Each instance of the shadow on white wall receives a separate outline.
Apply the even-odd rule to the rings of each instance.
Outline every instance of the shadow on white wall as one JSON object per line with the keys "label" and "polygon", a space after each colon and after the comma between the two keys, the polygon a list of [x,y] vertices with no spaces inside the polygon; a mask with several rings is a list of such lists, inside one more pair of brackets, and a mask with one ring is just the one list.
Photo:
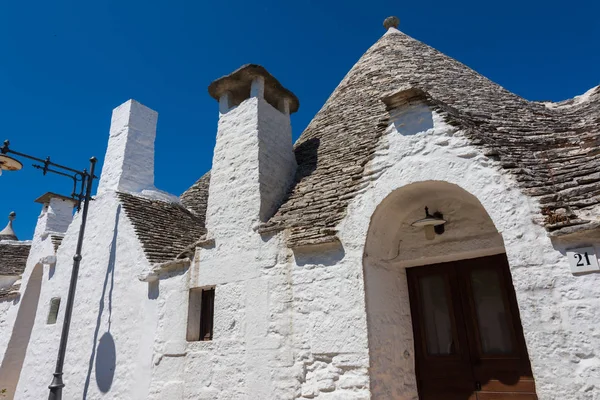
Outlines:
{"label": "shadow on white wall", "polygon": [[[116,368],[116,354],[115,343],[110,332],[112,311],[112,303],[114,283],[114,271],[116,262],[116,258],[118,231],[118,224],[121,212],[121,206],[119,205],[116,211],[113,233],[109,257],[102,293],[99,304],[99,309],[93,341],[94,346],[90,357],[86,379],[82,398],[87,399],[93,368],[95,371],[96,384],[100,392],[105,393],[109,392],[113,382]],[[108,291],[108,326],[107,330],[98,342],[99,331],[102,325],[106,294],[109,283],[110,278],[110,288]]]}
{"label": "shadow on white wall", "polygon": [[43,264],[37,264],[34,269],[27,282],[24,294],[18,311],[17,316],[4,358],[0,366],[0,389],[6,389],[6,397],[13,398],[22,369],[27,349],[30,339],[38,307],[43,277]]}

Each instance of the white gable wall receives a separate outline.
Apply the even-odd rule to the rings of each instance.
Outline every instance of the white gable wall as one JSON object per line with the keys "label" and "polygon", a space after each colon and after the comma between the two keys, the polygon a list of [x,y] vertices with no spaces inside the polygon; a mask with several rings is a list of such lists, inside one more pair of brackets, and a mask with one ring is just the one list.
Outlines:
{"label": "white gable wall", "polygon": [[[64,373],[65,387],[62,398],[82,398],[87,391],[87,398],[144,398],[149,388],[149,378],[151,373],[152,343],[146,343],[141,339],[149,335],[153,337],[157,325],[156,314],[147,313],[147,304],[155,300],[149,299],[147,285],[136,278],[149,267],[132,226],[113,191],[96,197],[90,206],[68,345]],[[57,354],[72,267],[80,221],[78,213],[58,250],[56,266],[51,278],[45,268],[39,305],[34,327],[16,397],[20,399],[38,399],[47,397]],[[46,324],[51,297],[62,297],[57,323],[53,325]],[[110,347],[104,347],[113,338],[116,349],[116,361],[110,357]],[[115,369],[111,380],[111,367]]]}
{"label": "white gable wall", "polygon": [[[157,113],[131,99],[113,111],[108,147],[97,194],[90,204],[65,362],[63,398],[136,398],[143,399],[148,397],[152,367],[153,340],[158,323],[156,308],[157,297],[139,277],[151,269],[134,229],[119,201],[117,191],[141,191],[153,188],[153,155]],[[81,218],[81,214],[77,214],[67,231],[56,256],[37,261],[41,253],[33,246],[29,262],[46,264],[55,262],[55,266],[44,265],[42,285],[33,329],[16,395],[20,399],[38,399],[47,397],[57,354]],[[62,298],[56,324],[46,324],[50,302],[53,297]],[[52,226],[50,207],[46,209],[47,223],[39,224],[38,228],[45,230]],[[51,241],[48,236],[43,242],[46,252]]]}
{"label": "white gable wall", "polygon": [[[54,246],[50,234],[55,233],[62,234],[67,230],[72,218],[73,202],[52,198],[48,203],[43,205],[36,225],[26,266],[21,281],[18,297],[1,303],[6,310],[4,318],[4,326],[0,325],[0,386],[7,389],[7,396],[13,396],[15,391],[18,377],[18,371],[24,358],[24,353],[27,349],[28,338],[31,331],[36,311],[36,303],[39,310],[41,302],[39,298],[40,291],[39,278],[40,271],[35,271],[37,267],[44,270],[43,274],[47,276],[55,260]],[[27,305],[22,309],[25,292],[27,291]],[[30,278],[35,272],[35,278],[30,287]],[[10,344],[12,351],[6,351]]]}
{"label": "white gable wall", "polygon": [[[412,123],[405,123],[401,111],[392,122],[377,154],[369,167],[373,182],[361,195],[354,199],[348,209],[348,215],[339,228],[346,255],[344,262],[363,264],[362,255],[371,218],[377,206],[394,191],[415,182],[444,181],[457,185],[478,199],[489,214],[504,241],[519,305],[525,336],[540,399],[587,399],[597,382],[595,376],[600,360],[593,349],[599,347],[597,300],[600,296],[600,275],[572,276],[563,248],[555,250],[545,231],[531,221],[539,213],[535,202],[520,193],[512,179],[483,155],[481,149],[473,146],[456,130],[444,123],[441,117],[433,112],[430,120],[419,118],[425,130],[420,132]],[[367,302],[377,303],[376,315],[368,316],[371,329],[379,330],[369,344],[373,375],[371,379],[373,399],[411,399],[416,397],[413,367],[412,333],[404,267],[453,260],[496,253],[497,241],[483,242],[474,240],[470,246],[456,246],[461,254],[452,255],[452,246],[442,246],[438,257],[418,260],[419,255],[426,256],[426,252],[415,251],[415,243],[402,243],[417,259],[410,261],[403,255],[391,262],[387,253],[382,261],[365,253],[364,267],[375,290],[367,295]],[[432,245],[422,237],[422,246]],[[427,206],[415,199],[419,207]],[[410,115],[423,114],[408,110]],[[353,262],[346,259],[355,254]]]}

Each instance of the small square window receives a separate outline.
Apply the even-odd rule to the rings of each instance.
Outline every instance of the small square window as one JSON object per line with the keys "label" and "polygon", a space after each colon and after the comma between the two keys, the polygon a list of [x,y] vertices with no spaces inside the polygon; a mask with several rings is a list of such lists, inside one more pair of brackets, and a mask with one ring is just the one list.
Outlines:
{"label": "small square window", "polygon": [[56,323],[60,305],[61,298],[59,297],[55,297],[50,300],[50,307],[48,316],[47,320],[47,324],[54,324]]}
{"label": "small square window", "polygon": [[190,290],[189,295],[188,321],[187,334],[187,341],[208,341],[212,340],[213,336],[214,306],[215,288],[196,288]]}

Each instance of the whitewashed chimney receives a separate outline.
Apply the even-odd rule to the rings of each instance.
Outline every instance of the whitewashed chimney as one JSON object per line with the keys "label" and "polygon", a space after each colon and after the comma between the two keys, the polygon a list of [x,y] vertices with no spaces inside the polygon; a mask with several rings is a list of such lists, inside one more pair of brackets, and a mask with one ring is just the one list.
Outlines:
{"label": "whitewashed chimney", "polygon": [[35,202],[42,204],[42,209],[37,222],[33,239],[45,237],[48,233],[57,233],[62,234],[66,232],[73,219],[74,208],[77,202],[74,199],[57,194],[48,192],[36,199]]}
{"label": "whitewashed chimney", "polygon": [[209,87],[209,94],[219,101],[219,117],[217,137],[212,165],[207,212],[207,227],[213,236],[227,235],[235,231],[247,232],[257,227],[259,222],[268,220],[278,209],[293,181],[296,169],[296,162],[293,150],[290,114],[297,111],[299,104],[295,95],[284,87],[262,67],[257,65],[246,65],[229,75],[214,81]]}
{"label": "whitewashed chimney", "polygon": [[107,191],[139,192],[145,189],[154,189],[154,145],[158,113],[134,100],[129,100],[113,110],[110,130],[109,141],[98,189],[98,195]]}

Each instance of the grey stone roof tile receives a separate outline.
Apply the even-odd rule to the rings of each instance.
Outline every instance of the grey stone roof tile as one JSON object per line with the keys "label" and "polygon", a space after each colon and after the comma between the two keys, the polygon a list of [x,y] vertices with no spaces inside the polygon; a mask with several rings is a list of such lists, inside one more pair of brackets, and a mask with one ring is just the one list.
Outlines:
{"label": "grey stone roof tile", "polygon": [[208,194],[210,178],[210,171],[206,173],[199,179],[185,192],[179,197],[184,206],[201,219],[203,227],[204,226],[208,199]]}
{"label": "grey stone roof tile", "polygon": [[25,269],[31,246],[30,242],[0,242],[0,275],[21,275]]}
{"label": "grey stone roof tile", "polygon": [[126,193],[119,192],[118,195],[127,215],[132,222],[137,235],[143,246],[147,259],[153,263],[160,263],[173,260],[206,233],[204,226],[204,220],[181,205],[157,200],[153,200]]}

